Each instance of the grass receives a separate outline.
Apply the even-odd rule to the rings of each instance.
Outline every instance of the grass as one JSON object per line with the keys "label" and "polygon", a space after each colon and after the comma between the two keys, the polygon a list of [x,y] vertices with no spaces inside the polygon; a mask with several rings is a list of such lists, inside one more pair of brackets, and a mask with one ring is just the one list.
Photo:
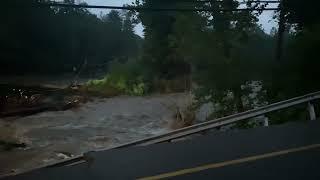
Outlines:
{"label": "grass", "polygon": [[141,77],[137,77],[133,79],[130,79],[124,75],[120,75],[110,74],[105,77],[105,78],[98,80],[91,80],[86,83],[84,87],[86,91],[92,94],[100,95],[109,97],[126,94],[127,95],[141,96],[145,94],[147,92],[147,88]]}

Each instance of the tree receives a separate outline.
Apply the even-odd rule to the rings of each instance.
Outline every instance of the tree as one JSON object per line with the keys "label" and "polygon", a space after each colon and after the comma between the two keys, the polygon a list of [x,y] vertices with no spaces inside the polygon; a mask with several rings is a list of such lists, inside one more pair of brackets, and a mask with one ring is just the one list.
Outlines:
{"label": "tree", "polygon": [[257,20],[256,16],[249,12],[226,12],[218,11],[219,8],[230,9],[237,8],[239,4],[235,1],[226,0],[220,4],[214,3],[210,3],[202,5],[203,7],[217,9],[210,13],[196,13],[187,15],[185,14],[180,16],[175,23],[175,32],[172,36],[175,41],[175,45],[180,53],[193,65],[193,74],[194,78],[200,87],[198,97],[202,100],[221,103],[232,93],[232,97],[230,108],[227,113],[238,111],[239,112],[246,110],[242,99],[245,94],[245,90],[241,88],[249,81],[261,80],[258,74],[259,63],[264,61],[258,62],[255,55],[250,48],[258,48],[256,38],[262,39],[265,35],[261,29],[256,24]]}
{"label": "tree", "polygon": [[[190,73],[189,67],[183,59],[179,56],[173,50],[170,46],[170,42],[169,38],[172,33],[173,29],[173,25],[176,19],[178,12],[151,12],[140,12],[139,17],[144,27],[144,33],[145,39],[143,47],[144,51],[142,57],[145,64],[150,68],[154,75],[159,78],[170,79],[186,74]],[[147,0],[143,0],[141,1],[137,1],[136,5],[145,7],[146,8],[159,7],[157,8],[176,7],[180,3],[177,1]]]}
{"label": "tree", "polygon": [[[229,103],[229,108],[228,113],[244,111],[248,107],[244,107],[243,97],[247,93],[242,87],[249,82],[255,80],[262,80],[263,77],[260,64],[267,64],[266,59],[270,53],[270,46],[259,48],[259,40],[270,43],[271,40],[267,36],[256,23],[258,21],[257,14],[247,11],[239,12],[235,11],[233,12],[219,11],[220,8],[227,9],[233,9],[239,7],[239,2],[234,0],[225,0],[220,2],[198,3],[193,3],[173,2],[150,0],[144,0],[140,5],[147,7],[167,7],[212,8],[213,12],[190,12],[186,13],[176,12],[165,12],[165,13],[153,12],[148,15],[146,11],[139,14],[142,22],[145,27],[145,48],[144,57],[147,63],[153,64],[153,69],[158,69],[161,74],[170,74],[170,70],[174,72],[178,72],[182,74],[174,63],[178,64],[186,72],[192,72],[195,82],[200,86],[198,96],[199,100],[202,100],[221,103],[231,95],[233,97]],[[261,58],[261,52],[267,52],[268,55]],[[249,7],[258,5],[247,4]]]}
{"label": "tree", "polygon": [[[0,17],[3,25],[0,30],[1,46],[1,60],[0,65],[1,73],[7,74],[28,73],[46,74],[71,73],[74,67],[80,67],[87,61],[87,67],[96,67],[109,61],[121,57],[131,57],[138,56],[132,51],[138,51],[141,38],[135,35],[133,29],[135,24],[130,21],[126,21],[126,30],[123,29],[125,18],[117,11],[112,11],[107,14],[103,18],[99,18],[95,15],[90,13],[87,9],[81,8],[39,6],[39,3],[49,2],[46,0],[29,0],[23,1],[11,0],[7,0],[2,3],[9,9],[0,10]],[[74,0],[65,0],[64,3],[73,4]]]}
{"label": "tree", "polygon": [[[318,91],[320,90],[319,79],[317,75],[318,68],[320,64],[318,60],[317,50],[320,46],[320,42],[318,33],[319,31],[320,16],[316,13],[319,2],[303,2],[296,0],[284,0],[282,5],[284,16],[284,20],[286,27],[286,31],[284,32],[283,55],[280,61],[271,61],[269,66],[274,69],[272,75],[274,78],[265,80],[265,84],[267,84],[267,97],[269,102],[275,102],[302,95],[308,93]],[[272,117],[272,120],[276,123],[281,123],[292,120],[299,120],[306,119],[305,107],[299,107],[290,111],[279,113]],[[279,14],[275,17],[280,19]]]}
{"label": "tree", "polygon": [[320,23],[320,16],[317,10],[318,10],[317,7],[319,7],[320,3],[319,1],[316,1],[302,2],[298,0],[283,0],[283,6],[285,13],[286,22],[288,23],[296,26],[296,30],[301,30],[306,27],[310,27]]}

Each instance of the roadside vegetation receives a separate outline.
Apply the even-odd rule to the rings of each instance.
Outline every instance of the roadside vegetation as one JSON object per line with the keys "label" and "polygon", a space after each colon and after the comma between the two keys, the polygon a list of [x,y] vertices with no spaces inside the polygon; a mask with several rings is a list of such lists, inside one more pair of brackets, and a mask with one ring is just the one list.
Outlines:
{"label": "roadside vegetation", "polygon": [[110,65],[110,70],[104,78],[100,79],[93,80],[89,80],[84,86],[88,93],[93,93],[98,95],[111,96],[121,95],[122,94],[140,96],[145,95],[148,91],[148,83],[147,85],[144,75],[140,74],[138,65],[134,63],[130,63],[122,64],[116,62]]}

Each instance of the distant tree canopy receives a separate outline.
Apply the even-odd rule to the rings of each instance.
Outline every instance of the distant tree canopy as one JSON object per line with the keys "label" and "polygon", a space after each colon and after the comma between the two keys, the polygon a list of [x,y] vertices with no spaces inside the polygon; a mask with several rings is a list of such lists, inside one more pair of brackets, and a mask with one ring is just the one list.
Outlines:
{"label": "distant tree canopy", "polygon": [[[42,73],[57,73],[72,72],[73,67],[79,67],[86,61],[89,66],[104,64],[109,61],[115,59],[127,59],[138,54],[141,42],[141,38],[135,34],[133,29],[135,25],[131,18],[129,13],[115,11],[111,11],[107,14],[99,17],[85,9],[57,7],[50,7],[38,6],[38,2],[46,2],[46,0],[6,0],[1,2],[3,7],[0,12],[1,23],[0,34],[1,43],[0,48],[0,72],[5,74]],[[65,3],[74,3],[74,0],[65,0]]]}

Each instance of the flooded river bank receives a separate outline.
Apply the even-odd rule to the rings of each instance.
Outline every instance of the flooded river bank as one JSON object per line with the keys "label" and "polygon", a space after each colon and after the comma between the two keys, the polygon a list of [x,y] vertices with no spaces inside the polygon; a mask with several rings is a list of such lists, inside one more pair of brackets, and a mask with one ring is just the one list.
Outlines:
{"label": "flooded river bank", "polygon": [[112,147],[120,144],[163,133],[170,130],[170,123],[175,120],[176,107],[183,108],[187,107],[191,102],[190,94],[186,93],[178,93],[176,94],[155,95],[142,97],[133,97],[125,96],[101,99],[96,98],[91,101],[86,103],[79,107],[64,111],[44,112],[29,116],[23,117],[10,117],[0,119],[0,139],[10,140],[18,142],[22,142],[28,145],[24,148],[19,148],[9,151],[1,151],[0,156],[0,173],[4,174],[12,172],[18,172],[23,169],[43,165],[84,153],[91,150],[95,150]]}

